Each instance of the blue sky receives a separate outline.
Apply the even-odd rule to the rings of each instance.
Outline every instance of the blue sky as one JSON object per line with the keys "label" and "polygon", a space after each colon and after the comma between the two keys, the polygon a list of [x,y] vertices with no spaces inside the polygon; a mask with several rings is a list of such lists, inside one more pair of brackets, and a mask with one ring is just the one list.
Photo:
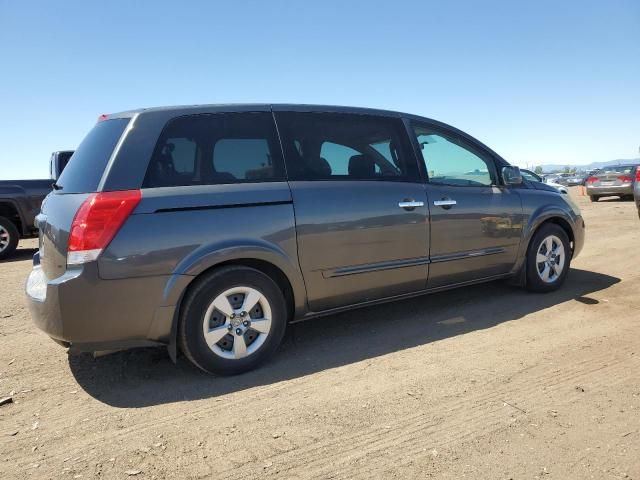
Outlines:
{"label": "blue sky", "polygon": [[280,1],[58,1],[0,0],[0,178],[46,178],[48,157],[52,150],[75,148],[100,114],[139,107],[178,104],[242,102],[326,103],[394,109],[431,117],[455,125],[488,144],[513,164],[576,163],[637,157],[640,144],[640,1],[458,1]]}

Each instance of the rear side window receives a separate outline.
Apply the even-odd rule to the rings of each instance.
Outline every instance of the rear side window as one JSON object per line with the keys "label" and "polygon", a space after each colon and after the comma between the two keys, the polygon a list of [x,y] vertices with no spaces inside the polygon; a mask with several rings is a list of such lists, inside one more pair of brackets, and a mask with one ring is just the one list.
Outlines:
{"label": "rear side window", "polygon": [[284,169],[272,115],[268,113],[230,113],[191,115],[175,118],[166,125],[156,146],[148,168],[144,183],[145,188],[175,186],[204,185],[255,182],[281,181],[285,179]]}
{"label": "rear side window", "polygon": [[95,125],[75,151],[56,183],[61,187],[61,193],[84,193],[96,191],[108,162],[130,119],[125,118],[101,121]]}
{"label": "rear side window", "polygon": [[417,164],[408,144],[408,140],[401,120],[382,116],[354,114],[282,112],[277,114],[276,118],[283,143],[288,175],[291,180],[369,180],[418,181],[419,175]]}

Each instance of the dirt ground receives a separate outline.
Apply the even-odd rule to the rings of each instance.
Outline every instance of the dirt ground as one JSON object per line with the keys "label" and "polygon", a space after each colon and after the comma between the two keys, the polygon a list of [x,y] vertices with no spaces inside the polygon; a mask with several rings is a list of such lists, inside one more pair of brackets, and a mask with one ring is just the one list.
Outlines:
{"label": "dirt ground", "polygon": [[94,358],[89,355],[70,357],[32,324],[21,293],[36,242],[26,241],[15,260],[0,264],[0,398],[11,395],[14,403],[0,406],[0,478],[127,478],[146,479],[227,478],[365,478],[577,479],[640,478],[640,269],[637,262],[640,243],[640,224],[633,202],[605,201],[593,204],[572,189],[587,222],[585,250],[574,262],[565,286],[555,294],[537,295],[497,282],[351,312],[292,326],[277,358],[260,370],[232,378],[210,378],[191,367],[184,358],[172,365],[164,349],[143,349]]}

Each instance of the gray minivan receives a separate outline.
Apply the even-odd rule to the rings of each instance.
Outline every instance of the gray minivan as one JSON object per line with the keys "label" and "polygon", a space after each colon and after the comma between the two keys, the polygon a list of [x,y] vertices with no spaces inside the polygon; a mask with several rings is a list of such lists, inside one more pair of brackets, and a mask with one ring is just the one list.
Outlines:
{"label": "gray minivan", "polygon": [[179,348],[195,365],[208,372],[234,374],[260,366],[276,350],[283,337],[287,323],[365,305],[508,277],[536,292],[553,291],[565,281],[572,258],[582,249],[584,233],[583,217],[570,199],[543,183],[529,181],[491,149],[461,131],[434,120],[401,113],[357,108],[297,105],[217,105],[144,109],[102,116],[74,154],[36,218],[41,238],[25,291],[35,324],[71,351],[90,351],[166,344],[174,361]]}

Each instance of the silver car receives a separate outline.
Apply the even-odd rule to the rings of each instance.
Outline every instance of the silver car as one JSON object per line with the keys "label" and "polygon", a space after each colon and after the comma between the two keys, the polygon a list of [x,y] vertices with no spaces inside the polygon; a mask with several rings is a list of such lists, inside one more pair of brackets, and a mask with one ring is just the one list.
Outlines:
{"label": "silver car", "polygon": [[592,202],[598,201],[600,197],[613,196],[617,196],[623,199],[631,199],[633,196],[633,190],[634,176],[637,165],[617,165],[603,168],[602,170],[586,179],[586,188],[587,194]]}
{"label": "silver car", "polygon": [[549,186],[554,188],[558,191],[563,194],[568,194],[568,190],[567,187],[558,183],[555,183],[555,177],[542,177],[532,171],[524,169],[520,169],[521,173],[524,179],[531,182],[537,182],[544,183]]}

